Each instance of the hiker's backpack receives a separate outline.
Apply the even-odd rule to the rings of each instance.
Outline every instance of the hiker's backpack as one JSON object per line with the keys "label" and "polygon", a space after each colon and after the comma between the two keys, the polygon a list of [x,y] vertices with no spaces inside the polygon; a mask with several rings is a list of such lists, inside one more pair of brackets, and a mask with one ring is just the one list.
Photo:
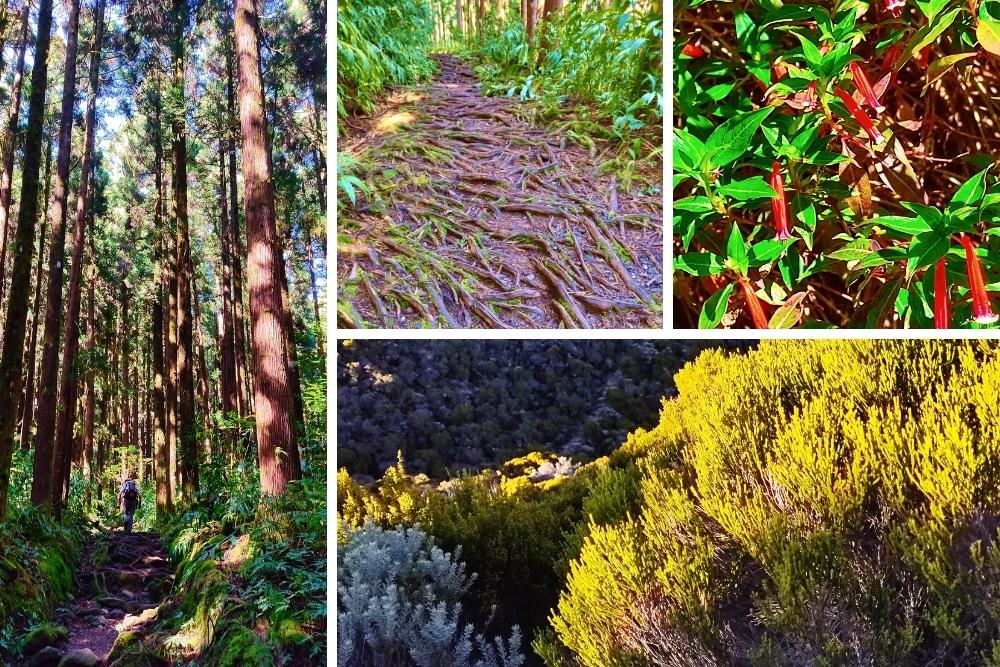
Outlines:
{"label": "hiker's backpack", "polygon": [[124,491],[124,497],[129,500],[137,500],[139,496],[139,491],[137,486],[134,480],[127,480],[125,484]]}

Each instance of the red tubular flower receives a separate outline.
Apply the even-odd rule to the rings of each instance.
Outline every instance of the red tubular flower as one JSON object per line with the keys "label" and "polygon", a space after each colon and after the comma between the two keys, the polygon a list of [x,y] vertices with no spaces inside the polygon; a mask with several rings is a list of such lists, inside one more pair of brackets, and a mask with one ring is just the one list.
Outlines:
{"label": "red tubular flower", "polygon": [[973,314],[973,321],[982,324],[991,324],[997,322],[1000,316],[993,312],[986,289],[981,264],[977,255],[975,244],[964,234],[960,234],[960,241],[964,247],[969,285],[972,296]]}
{"label": "red tubular flower", "polygon": [[783,78],[787,75],[788,71],[787,67],[782,63],[776,60],[771,67],[773,80],[776,82]]}
{"label": "red tubular flower", "polygon": [[761,303],[756,294],[750,282],[747,278],[741,276],[739,280],[744,296],[745,301],[755,328],[762,329],[769,329],[769,322],[763,310]]}
{"label": "red tubular flower", "polygon": [[941,258],[937,263],[934,276],[934,320],[936,329],[949,329],[951,320],[951,308],[949,296],[949,287],[947,282],[946,267],[946,262],[945,258]]}
{"label": "red tubular flower", "polygon": [[841,100],[854,118],[868,134],[874,144],[880,144],[884,138],[875,126],[873,121],[868,117],[851,95],[839,87],[835,87],[833,91]]}
{"label": "red tubular flower", "polygon": [[884,51],[882,66],[883,70],[886,70],[895,68],[897,61],[902,53],[902,45],[898,43],[892,45]]}
{"label": "red tubular flower", "polygon": [[926,69],[929,64],[931,52],[931,45],[929,45],[920,50],[917,63],[922,69]]}
{"label": "red tubular flower", "polygon": [[784,181],[780,163],[776,159],[772,166],[772,170],[770,178],[770,185],[776,194],[771,200],[771,207],[778,239],[782,240],[786,240],[791,237],[788,206],[785,198]]}
{"label": "red tubular flower", "polygon": [[705,49],[697,44],[689,42],[685,44],[681,51],[681,54],[692,58],[697,59],[704,57],[707,53]]}
{"label": "red tubular flower", "polygon": [[885,107],[880,103],[876,94],[865,74],[858,62],[852,62],[849,67],[852,75],[852,79],[858,91],[860,92],[868,106],[878,113],[885,111]]}

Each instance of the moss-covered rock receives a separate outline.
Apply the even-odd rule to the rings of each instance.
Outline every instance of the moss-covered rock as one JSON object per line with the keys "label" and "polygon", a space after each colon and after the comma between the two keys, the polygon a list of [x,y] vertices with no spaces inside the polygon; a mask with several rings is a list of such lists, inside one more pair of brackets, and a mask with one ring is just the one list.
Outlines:
{"label": "moss-covered rock", "polygon": [[51,646],[67,639],[68,637],[68,631],[65,627],[48,623],[43,623],[29,632],[24,639],[23,652],[26,655],[33,655],[48,646]]}
{"label": "moss-covered rock", "polygon": [[142,636],[136,632],[127,631],[119,634],[108,656],[107,667],[165,667],[171,663],[149,647],[157,645],[155,641],[143,642]]}
{"label": "moss-covered rock", "polygon": [[78,649],[66,653],[59,662],[58,667],[97,667],[101,661],[99,657],[90,649]]}
{"label": "moss-covered rock", "polygon": [[300,623],[292,619],[285,619],[272,625],[269,630],[269,634],[272,640],[282,647],[294,647],[299,646],[307,642],[309,638],[308,634],[304,632]]}
{"label": "moss-covered rock", "polygon": [[223,667],[273,667],[275,663],[274,657],[268,645],[249,629],[241,625],[231,624],[226,630],[213,644],[206,658],[206,663]]}

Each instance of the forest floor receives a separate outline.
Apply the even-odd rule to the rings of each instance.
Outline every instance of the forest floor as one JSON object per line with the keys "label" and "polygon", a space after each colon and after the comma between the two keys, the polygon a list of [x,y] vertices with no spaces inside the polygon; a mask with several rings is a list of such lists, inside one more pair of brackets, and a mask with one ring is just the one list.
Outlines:
{"label": "forest floor", "polygon": [[90,650],[103,665],[120,633],[129,632],[142,635],[144,628],[156,622],[160,601],[169,590],[173,576],[159,534],[149,532],[128,534],[118,531],[85,547],[77,577],[78,596],[58,614],[53,621],[69,630],[68,638],[59,645],[46,650],[52,657]]}
{"label": "forest floor", "polygon": [[338,322],[347,327],[621,328],[660,328],[662,317],[662,188],[621,192],[614,173],[600,173],[610,151],[589,150],[570,143],[563,134],[522,121],[524,103],[508,97],[485,97],[470,66],[451,55],[433,55],[439,69],[429,83],[396,89],[372,115],[345,119],[341,150],[357,159],[368,189],[354,206],[341,206],[338,222]]}

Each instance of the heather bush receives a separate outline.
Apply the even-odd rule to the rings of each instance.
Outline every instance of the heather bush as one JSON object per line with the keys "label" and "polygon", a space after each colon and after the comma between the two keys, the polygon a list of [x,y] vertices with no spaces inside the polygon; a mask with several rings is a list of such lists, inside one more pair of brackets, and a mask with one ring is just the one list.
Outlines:
{"label": "heather bush", "polygon": [[677,374],[678,397],[665,402],[659,427],[632,437],[626,447],[641,472],[638,510],[619,522],[591,524],[551,619],[560,643],[584,666],[735,664],[811,665],[824,664],[993,664],[1000,636],[1000,348],[987,341],[773,341],[741,356],[711,350]]}
{"label": "heather bush", "polygon": [[418,526],[386,530],[369,523],[358,529],[346,529],[345,538],[338,551],[338,664],[347,667],[378,666],[457,667],[520,667],[525,662],[520,650],[520,630],[514,625],[509,641],[498,637],[488,640],[470,624],[463,621],[462,599],[475,577],[467,574],[458,549],[453,555],[441,550]]}

